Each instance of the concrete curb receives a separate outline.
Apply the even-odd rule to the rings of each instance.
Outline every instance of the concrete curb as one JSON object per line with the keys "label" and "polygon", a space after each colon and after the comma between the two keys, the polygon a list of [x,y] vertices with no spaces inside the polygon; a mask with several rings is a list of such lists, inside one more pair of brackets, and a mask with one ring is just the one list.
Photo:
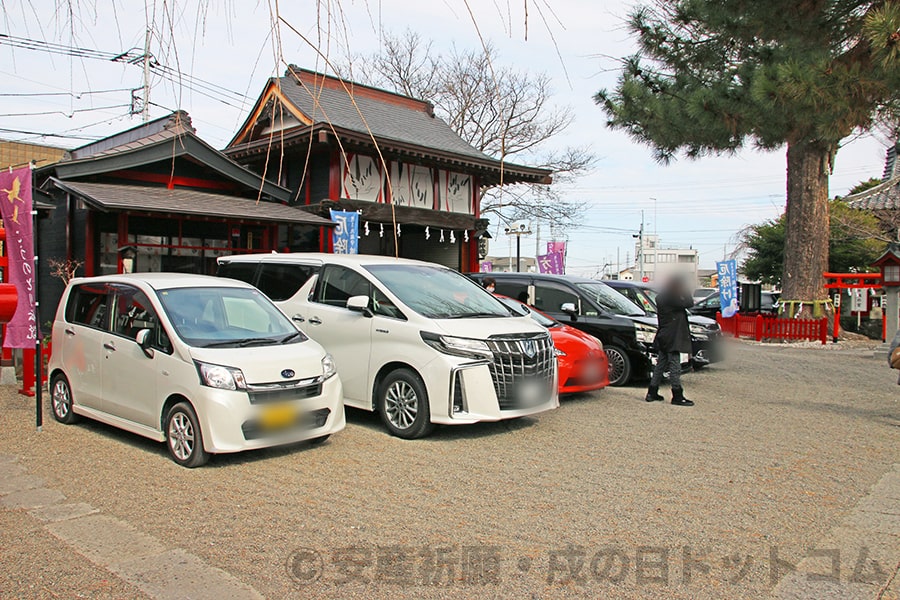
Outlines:
{"label": "concrete curb", "polygon": [[239,600],[260,600],[263,596],[225,571],[212,567],[196,556],[178,548],[168,548],[158,540],[135,529],[126,522],[101,514],[99,510],[85,503],[62,503],[67,498],[60,491],[44,487],[43,479],[29,474],[14,455],[0,455],[0,510],[26,509],[29,515],[41,523],[42,527],[96,565],[106,569],[150,596],[162,600],[190,598],[217,600],[224,598]]}
{"label": "concrete curb", "polygon": [[839,526],[834,528],[812,548],[808,550],[806,557],[778,583],[771,596],[778,600],[814,599],[819,600],[887,600],[899,597],[898,574],[900,555],[900,464],[896,464],[879,481],[868,495],[860,500]]}

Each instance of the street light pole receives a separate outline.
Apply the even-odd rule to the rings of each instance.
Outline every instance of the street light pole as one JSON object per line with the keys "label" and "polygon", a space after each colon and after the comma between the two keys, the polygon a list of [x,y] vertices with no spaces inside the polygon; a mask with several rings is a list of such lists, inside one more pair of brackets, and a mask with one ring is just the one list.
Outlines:
{"label": "street light pole", "polygon": [[516,272],[521,272],[521,256],[520,258],[521,252],[521,236],[516,235]]}
{"label": "street light pole", "polygon": [[516,237],[516,272],[521,272],[521,236],[526,235],[531,235],[532,233],[528,224],[523,222],[512,223],[510,227],[505,228],[505,233],[508,235],[512,235]]}

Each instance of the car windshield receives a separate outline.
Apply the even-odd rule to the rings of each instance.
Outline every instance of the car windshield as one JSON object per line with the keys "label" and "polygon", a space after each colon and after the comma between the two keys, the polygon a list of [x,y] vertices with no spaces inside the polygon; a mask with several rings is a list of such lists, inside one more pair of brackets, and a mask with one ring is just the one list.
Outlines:
{"label": "car windshield", "polygon": [[160,290],[158,295],[166,313],[180,338],[190,345],[197,347],[244,347],[302,342],[307,339],[284,314],[279,311],[268,298],[256,289],[233,287],[188,287]]}
{"label": "car windshield", "polygon": [[470,318],[511,317],[514,313],[483,288],[458,272],[443,267],[427,265],[393,264],[368,265],[364,267],[389,290],[411,309],[425,317],[443,319]]}
{"label": "car windshield", "polygon": [[582,282],[575,285],[586,294],[591,301],[607,312],[620,315],[633,316],[640,316],[646,313],[618,292],[614,290],[609,286],[600,282]]}
{"label": "car windshield", "polygon": [[636,299],[645,310],[648,313],[655,314],[658,312],[656,302],[656,291],[648,288],[641,288],[635,287],[634,290]]}
{"label": "car windshield", "polygon": [[551,328],[559,325],[559,323],[530,308],[530,307],[513,299],[505,297],[497,297],[501,302],[512,310],[524,316],[528,316],[537,323],[542,326],[547,328]]}

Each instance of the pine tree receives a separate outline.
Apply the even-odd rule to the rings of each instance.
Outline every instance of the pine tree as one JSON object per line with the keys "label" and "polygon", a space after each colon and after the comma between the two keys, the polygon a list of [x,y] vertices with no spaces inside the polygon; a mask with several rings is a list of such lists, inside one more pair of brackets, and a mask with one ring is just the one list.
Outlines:
{"label": "pine tree", "polygon": [[841,141],[855,131],[869,129],[882,113],[897,106],[900,87],[900,0],[861,1],[837,0],[657,0],[634,10],[628,23],[638,42],[638,54],[625,60],[616,89],[597,93],[594,100],[607,111],[609,127],[625,130],[637,140],[650,145],[659,161],[668,162],[680,152],[691,158],[734,152],[749,144],[768,151],[787,146],[787,188],[782,299],[808,302],[826,299],[821,273],[828,267],[828,180]]}

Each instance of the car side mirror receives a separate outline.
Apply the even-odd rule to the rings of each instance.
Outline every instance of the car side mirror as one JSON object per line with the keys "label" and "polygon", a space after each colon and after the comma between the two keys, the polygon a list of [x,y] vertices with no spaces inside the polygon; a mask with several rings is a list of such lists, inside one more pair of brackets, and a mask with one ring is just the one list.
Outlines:
{"label": "car side mirror", "polygon": [[559,307],[561,311],[568,314],[573,322],[577,320],[577,309],[575,303],[568,302],[563,304]]}
{"label": "car side mirror", "polygon": [[151,338],[152,330],[144,328],[138,331],[135,336],[135,340],[144,353],[148,358],[152,358],[154,355],[153,349],[151,347]]}
{"label": "car side mirror", "polygon": [[346,306],[349,310],[362,313],[366,317],[372,317],[373,315],[372,311],[368,308],[369,300],[368,296],[362,295],[349,297]]}

